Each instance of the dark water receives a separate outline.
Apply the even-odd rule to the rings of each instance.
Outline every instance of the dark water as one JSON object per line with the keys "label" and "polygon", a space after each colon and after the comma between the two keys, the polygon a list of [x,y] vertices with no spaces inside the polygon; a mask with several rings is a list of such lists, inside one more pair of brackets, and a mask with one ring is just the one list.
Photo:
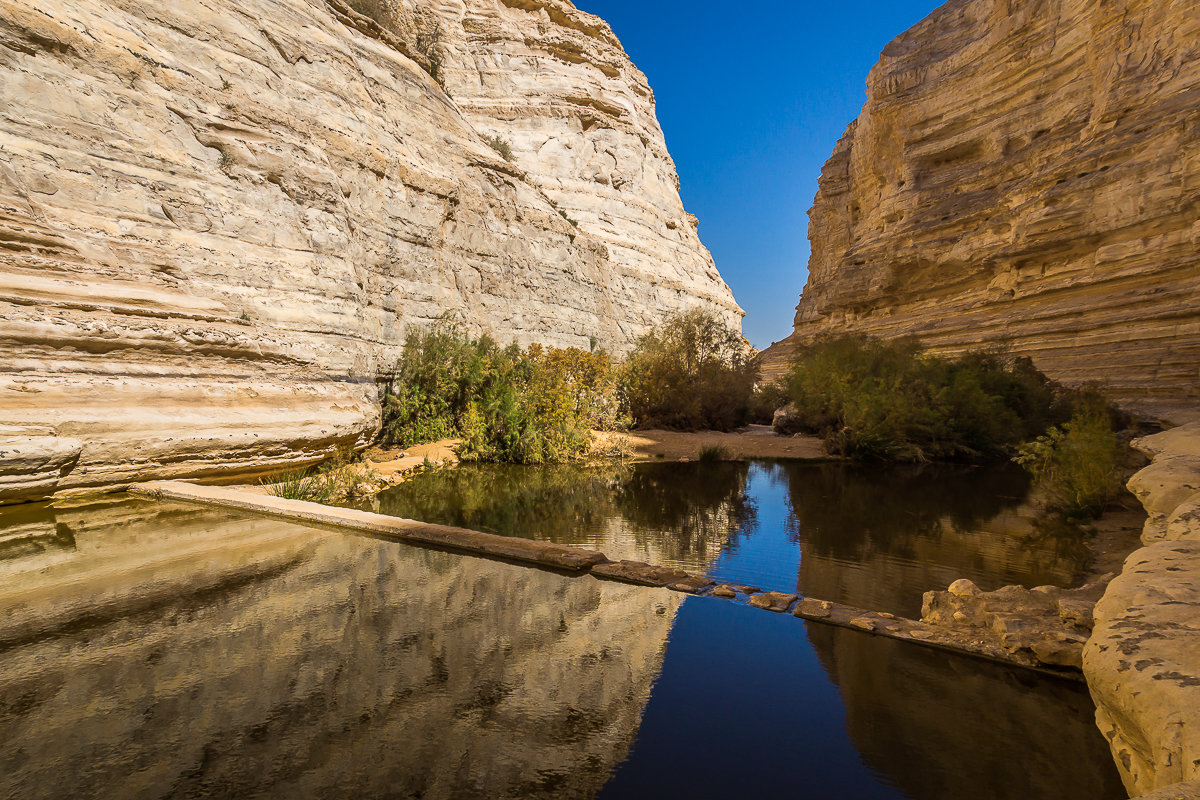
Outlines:
{"label": "dark water", "polygon": [[987,590],[1013,584],[1070,586],[1086,566],[1087,552],[1078,531],[1055,526],[1026,501],[1030,487],[1024,471],[1012,465],[973,468],[937,465],[907,468],[872,468],[791,462],[641,463],[583,469],[576,467],[469,467],[427,473],[391,489],[360,506],[386,514],[598,549],[613,557],[681,567],[728,581],[781,590],[909,616],[920,615],[922,594],[967,576]]}
{"label": "dark water", "polygon": [[526,798],[787,796],[821,798],[1123,798],[1083,687],[707,598],[550,573],[355,535],[169,503],[128,501],[0,511],[0,798]]}

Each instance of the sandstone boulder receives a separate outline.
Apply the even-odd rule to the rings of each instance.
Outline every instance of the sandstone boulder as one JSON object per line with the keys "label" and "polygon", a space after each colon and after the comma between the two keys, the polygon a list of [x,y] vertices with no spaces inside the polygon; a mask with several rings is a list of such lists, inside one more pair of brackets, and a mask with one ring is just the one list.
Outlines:
{"label": "sandstone boulder", "polygon": [[62,476],[72,468],[80,456],[83,443],[74,439],[56,437],[51,430],[45,429],[0,426],[0,505],[48,498],[55,492]]}
{"label": "sandstone boulder", "polygon": [[1127,788],[1133,797],[1182,781],[1200,780],[1200,542],[1192,541],[1159,541],[1131,554],[1121,575],[1113,580],[1095,610],[1097,627],[1084,652],[1084,670],[1097,707],[1097,722],[1110,743]]}
{"label": "sandstone boulder", "polygon": [[1082,662],[1082,650],[1093,623],[1092,609],[1111,575],[1071,591],[1052,586],[1042,586],[1029,589],[1014,585],[986,593],[968,579],[955,580],[945,591],[927,591],[923,597],[922,622],[965,640],[982,639],[993,643],[1010,655],[1023,657],[1046,666],[1080,669]]}

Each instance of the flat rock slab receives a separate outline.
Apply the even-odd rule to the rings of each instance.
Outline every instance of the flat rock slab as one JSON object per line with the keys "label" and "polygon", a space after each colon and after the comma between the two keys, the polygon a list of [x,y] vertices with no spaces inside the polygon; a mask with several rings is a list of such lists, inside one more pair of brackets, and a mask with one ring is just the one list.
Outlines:
{"label": "flat rock slab", "polygon": [[663,587],[693,593],[704,587],[712,585],[716,582],[706,577],[693,575],[681,569],[651,565],[641,562],[621,560],[623,561],[599,563],[591,566],[591,574],[597,577],[644,586]]}
{"label": "flat rock slab", "polygon": [[755,595],[750,598],[749,605],[779,613],[787,611],[791,604],[797,600],[797,595],[794,594],[773,591]]}
{"label": "flat rock slab", "polygon": [[608,560],[603,553],[513,537],[509,537],[309,502],[252,493],[229,487],[202,486],[183,482],[150,482],[129,487],[132,493],[150,497],[195,502],[267,514],[290,519],[334,525],[373,532],[409,542],[448,548],[475,554],[514,560],[570,571],[581,571]]}

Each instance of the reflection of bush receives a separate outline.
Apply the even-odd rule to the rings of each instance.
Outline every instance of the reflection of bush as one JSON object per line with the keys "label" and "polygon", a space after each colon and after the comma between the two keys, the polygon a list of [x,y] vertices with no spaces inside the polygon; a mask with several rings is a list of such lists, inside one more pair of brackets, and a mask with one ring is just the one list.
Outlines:
{"label": "reflection of bush", "polygon": [[839,558],[851,558],[865,548],[900,556],[912,556],[916,540],[939,537],[945,520],[957,530],[971,531],[1006,510],[1021,505],[1029,490],[1030,480],[1024,471],[1009,465],[976,468],[947,465],[914,465],[875,467],[863,465],[823,464],[802,468],[778,466],[774,469],[786,469],[793,511],[806,550]]}
{"label": "reflection of bush", "polygon": [[566,537],[553,540],[570,543],[570,532],[598,524],[614,513],[611,487],[632,468],[627,466],[567,467],[483,466],[461,465],[455,469],[437,470],[418,475],[378,496],[379,513],[509,535],[535,538]]}
{"label": "reflection of bush", "polygon": [[749,467],[743,463],[607,465],[587,467],[563,466],[465,466],[422,474],[378,496],[378,512],[501,534],[577,545],[610,521],[616,520],[637,545],[659,552],[663,558],[704,564],[751,530],[755,520],[754,504],[744,495]]}
{"label": "reflection of bush", "polygon": [[752,533],[757,520],[755,504],[745,493],[749,468],[745,462],[698,462],[683,464],[642,464],[616,487],[615,503],[623,518],[630,523],[635,533],[660,530],[671,531],[670,539],[663,543],[664,556],[675,560],[706,564],[720,552],[733,550],[740,539]]}

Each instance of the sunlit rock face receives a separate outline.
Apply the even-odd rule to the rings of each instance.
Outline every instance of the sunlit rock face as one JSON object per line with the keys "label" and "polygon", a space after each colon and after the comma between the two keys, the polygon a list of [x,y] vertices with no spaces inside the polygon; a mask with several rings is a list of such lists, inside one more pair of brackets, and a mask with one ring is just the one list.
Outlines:
{"label": "sunlit rock face", "polygon": [[682,594],[577,578],[264,519],[239,519],[223,512],[144,502],[41,512],[27,507],[0,517],[0,609],[14,608],[14,596],[37,599],[13,617],[0,617],[0,796],[31,798],[110,796],[115,785],[124,797],[199,796],[360,797],[590,797],[603,785],[634,739]]}
{"label": "sunlit rock face", "polygon": [[1178,797],[1193,797],[1200,771],[1200,535],[1200,422],[1193,422],[1134,442],[1134,446],[1153,459],[1151,464],[1133,476],[1128,485],[1149,514],[1141,537],[1146,546],[1132,553],[1095,608],[1096,627],[1084,651],[1083,668],[1098,709],[1097,722],[1108,740],[1130,796],[1138,796],[1186,781],[1193,789],[1179,788]]}
{"label": "sunlit rock face", "polygon": [[1195,112],[1200,91],[1200,6],[1193,0],[1171,3],[1070,0],[952,0],[888,45],[867,81],[867,102],[826,163],[810,218],[810,276],[797,309],[794,334],[766,351],[766,372],[778,376],[797,345],[823,333],[855,331],[887,337],[913,334],[939,352],[996,344],[1030,356],[1051,376],[1072,383],[1098,379],[1127,401],[1176,403],[1200,398],[1200,121]]}
{"label": "sunlit rock face", "polygon": [[[0,424],[43,429],[79,444],[78,457],[50,490],[111,484],[136,478],[257,470],[316,458],[337,444],[365,440],[377,426],[375,375],[393,362],[407,327],[449,314],[502,340],[621,350],[670,310],[703,304],[736,324],[741,314],[684,211],[645,77],[630,62],[606,24],[565,4],[439,3],[447,95],[402,36],[386,35],[337,0],[139,3],[113,0],[0,1],[0,394]],[[505,159],[482,138],[497,133],[511,142],[516,162]]]}

